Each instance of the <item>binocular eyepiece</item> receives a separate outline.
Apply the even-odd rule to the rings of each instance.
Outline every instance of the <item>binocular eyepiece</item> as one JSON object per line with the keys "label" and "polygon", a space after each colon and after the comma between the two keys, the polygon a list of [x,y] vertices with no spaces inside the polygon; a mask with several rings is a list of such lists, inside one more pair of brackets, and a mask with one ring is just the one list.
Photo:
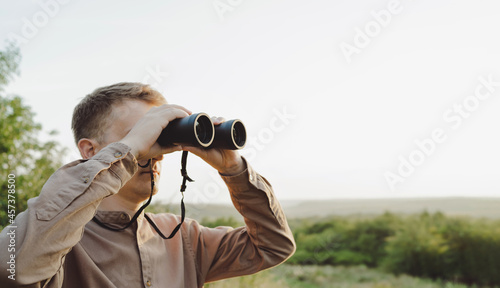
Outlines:
{"label": "binocular eyepiece", "polygon": [[160,135],[157,141],[160,145],[165,146],[173,144],[183,144],[193,146],[208,148],[217,148],[235,150],[243,148],[246,142],[246,131],[245,127],[241,121],[237,119],[227,121],[215,126],[208,115],[204,113],[197,113],[180,119],[176,119],[170,122]]}

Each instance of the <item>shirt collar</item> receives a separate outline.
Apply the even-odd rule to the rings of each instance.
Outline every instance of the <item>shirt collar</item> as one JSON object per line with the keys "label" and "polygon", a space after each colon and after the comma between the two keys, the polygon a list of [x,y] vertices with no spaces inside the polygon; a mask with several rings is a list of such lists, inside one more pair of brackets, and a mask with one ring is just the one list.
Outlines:
{"label": "shirt collar", "polygon": [[[127,213],[123,211],[106,211],[98,210],[96,213],[95,217],[100,221],[103,223],[108,224],[115,226],[117,226],[117,228],[122,227],[131,221],[132,217]],[[137,221],[140,222],[143,220],[144,216],[144,212],[143,210],[139,216],[138,215]]]}

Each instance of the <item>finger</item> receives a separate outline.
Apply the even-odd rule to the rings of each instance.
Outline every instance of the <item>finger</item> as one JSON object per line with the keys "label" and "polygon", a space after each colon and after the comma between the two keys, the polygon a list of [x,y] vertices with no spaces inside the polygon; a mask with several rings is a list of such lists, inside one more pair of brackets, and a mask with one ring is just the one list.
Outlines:
{"label": "finger", "polygon": [[215,116],[211,118],[212,121],[214,125],[219,125],[226,121],[224,117],[215,117]]}
{"label": "finger", "polygon": [[189,115],[193,114],[191,113],[193,112],[188,109],[180,105],[174,104],[165,104],[166,106],[174,108],[185,111]]}
{"label": "finger", "polygon": [[199,157],[209,164],[212,165],[212,161],[214,156],[212,149],[206,149],[198,147],[192,146],[182,146],[182,151],[185,151],[190,152],[195,155]]}
{"label": "finger", "polygon": [[183,146],[181,147],[182,151],[185,151],[190,152],[198,156],[203,156],[206,152],[205,150],[197,147],[191,146]]}
{"label": "finger", "polygon": [[[175,108],[169,108],[164,111],[166,118],[167,116],[168,123],[165,124],[167,125],[172,121],[176,119],[184,118],[185,117],[190,116],[188,115],[190,114],[183,110]],[[164,128],[167,126],[163,127]]]}
{"label": "finger", "polygon": [[141,161],[145,159],[158,158],[162,158],[162,155],[182,150],[182,147],[178,145],[171,145],[163,147],[157,143],[155,143],[150,149],[148,154],[141,157]]}
{"label": "finger", "polygon": [[158,144],[161,148],[162,155],[163,154],[167,154],[178,151],[182,151],[182,146],[178,145],[174,145],[170,146],[162,147]]}

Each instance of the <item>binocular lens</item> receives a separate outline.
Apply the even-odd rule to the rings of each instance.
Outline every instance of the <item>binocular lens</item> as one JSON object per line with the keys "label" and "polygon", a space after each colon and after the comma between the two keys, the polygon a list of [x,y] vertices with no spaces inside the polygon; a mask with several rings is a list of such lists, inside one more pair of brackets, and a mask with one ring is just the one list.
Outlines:
{"label": "binocular lens", "polygon": [[232,131],[233,137],[232,137],[237,147],[241,148],[245,145],[246,141],[246,131],[244,126],[242,122],[238,121],[234,123]]}
{"label": "binocular lens", "polygon": [[203,143],[202,146],[207,145],[207,146],[211,144],[213,137],[213,125],[211,121],[208,117],[199,117],[196,122],[195,125],[195,130],[196,138],[199,140],[197,141]]}

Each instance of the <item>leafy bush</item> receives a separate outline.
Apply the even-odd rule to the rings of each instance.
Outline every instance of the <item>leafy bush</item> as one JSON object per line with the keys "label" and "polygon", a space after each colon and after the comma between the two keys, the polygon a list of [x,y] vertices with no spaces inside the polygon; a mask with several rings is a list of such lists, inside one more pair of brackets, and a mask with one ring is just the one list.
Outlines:
{"label": "leafy bush", "polygon": [[387,239],[386,254],[383,262],[383,266],[390,271],[396,274],[404,273],[412,275],[417,275],[432,278],[438,278],[446,274],[447,260],[446,258],[449,247],[439,230],[440,221],[434,221],[441,216],[431,217],[426,213],[419,217],[408,219],[405,224],[397,231],[395,235]]}
{"label": "leafy bush", "polygon": [[395,274],[404,273],[412,275],[437,279],[451,279],[467,283],[475,283],[483,285],[500,284],[500,276],[498,272],[500,268],[500,231],[498,221],[477,220],[462,218],[447,218],[440,214],[430,215],[425,213],[417,217],[413,217],[407,220],[407,224],[399,229],[395,236],[387,240],[387,254],[384,260],[384,267]]}
{"label": "leafy bush", "polygon": [[208,227],[229,226],[234,228],[242,226],[243,224],[237,221],[234,217],[230,216],[229,217],[225,217],[214,219],[207,218],[203,218],[200,224],[207,227]]}
{"label": "leafy bush", "polygon": [[339,218],[333,218],[325,222],[315,223],[309,226],[303,226],[296,229],[294,234],[297,244],[297,250],[295,254],[289,261],[289,263],[311,265],[309,264],[326,265],[366,265],[374,268],[384,256],[385,239],[394,234],[394,227],[398,221],[393,215],[387,213],[373,219],[366,220]]}
{"label": "leafy bush", "polygon": [[388,213],[373,218],[337,217],[315,222],[303,221],[298,225],[292,225],[298,251],[289,259],[288,264],[313,265],[364,265],[370,267],[380,267],[397,275],[404,274],[435,279],[441,279],[481,285],[500,285],[500,221],[481,219],[451,217],[438,213],[430,214],[425,212],[418,215],[406,216],[398,216]]}

